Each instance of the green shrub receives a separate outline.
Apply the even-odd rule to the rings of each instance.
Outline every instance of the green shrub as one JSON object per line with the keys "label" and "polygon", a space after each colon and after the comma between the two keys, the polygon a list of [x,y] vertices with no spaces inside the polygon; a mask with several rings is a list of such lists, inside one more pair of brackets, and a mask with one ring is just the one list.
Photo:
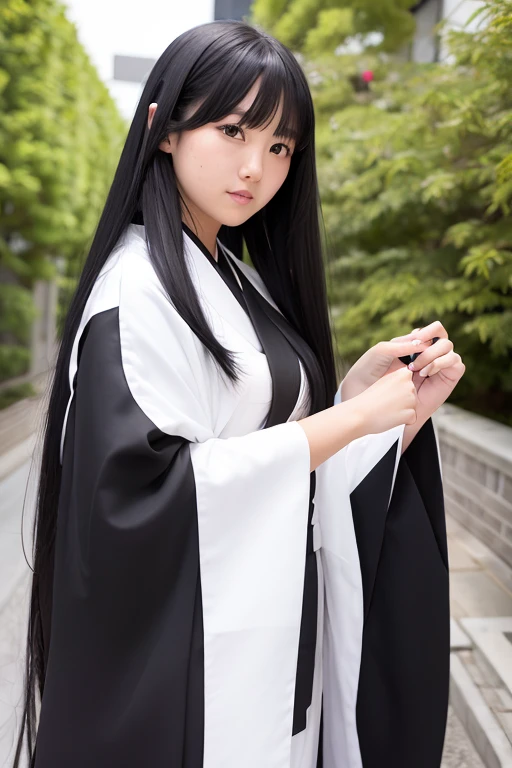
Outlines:
{"label": "green shrub", "polygon": [[[512,178],[512,0],[498,0],[484,7],[488,24],[475,35],[459,31],[450,36],[453,63],[424,65],[403,63],[368,52],[358,57],[331,57],[330,64],[309,62],[309,73],[316,72],[314,95],[318,113],[317,144],[322,201],[331,250],[333,254],[331,300],[338,343],[345,359],[350,363],[374,343],[441,319],[466,363],[466,373],[451,400],[467,407],[512,424]],[[372,69],[376,77],[369,91],[355,94],[347,84],[349,76],[363,69]]]}
{"label": "green shrub", "polygon": [[37,394],[32,384],[28,383],[23,383],[23,384],[0,391],[0,411],[23,399],[35,396]]}
{"label": "green shrub", "polygon": [[[62,272],[76,272],[75,265],[86,251],[110,185],[127,129],[108,91],[78,40],[75,27],[66,17],[64,6],[56,0],[4,0],[0,7],[0,273],[6,283],[0,290],[0,343],[27,343],[34,314],[31,297],[34,280],[55,277],[57,257],[62,261]],[[13,361],[5,361],[5,346],[1,374],[5,379],[6,371],[21,369],[21,351],[12,346]]]}
{"label": "green shrub", "polygon": [[4,381],[24,374],[28,371],[30,363],[30,354],[28,349],[24,347],[12,345],[0,344],[0,381]]}

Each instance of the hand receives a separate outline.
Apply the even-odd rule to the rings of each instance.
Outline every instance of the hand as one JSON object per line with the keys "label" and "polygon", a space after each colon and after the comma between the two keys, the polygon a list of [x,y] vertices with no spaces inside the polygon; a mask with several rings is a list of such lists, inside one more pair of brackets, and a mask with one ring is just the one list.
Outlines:
{"label": "hand", "polygon": [[382,341],[373,346],[356,361],[343,380],[342,393],[343,402],[363,392],[382,377],[395,371],[404,368],[404,364],[398,359],[400,356],[411,355],[427,349],[430,345],[430,339],[425,343],[418,339],[415,340],[415,332],[389,341]]}
{"label": "hand", "polygon": [[372,434],[386,431],[400,425],[414,425],[417,419],[417,393],[413,381],[413,374],[402,364],[400,369],[394,371],[388,375],[384,376],[374,383],[363,392],[353,398],[351,402],[359,414],[362,427],[363,434]]}
{"label": "hand", "polygon": [[[400,342],[415,338],[424,342],[438,336],[438,341],[424,349],[414,362],[409,365],[409,370],[414,372],[413,378],[418,394],[418,419],[422,422],[426,421],[447,399],[465,372],[465,367],[460,355],[454,351],[454,345],[448,337],[448,333],[438,320],[423,328],[417,329],[406,336],[397,338],[395,342]],[[418,352],[424,346],[418,346]]]}

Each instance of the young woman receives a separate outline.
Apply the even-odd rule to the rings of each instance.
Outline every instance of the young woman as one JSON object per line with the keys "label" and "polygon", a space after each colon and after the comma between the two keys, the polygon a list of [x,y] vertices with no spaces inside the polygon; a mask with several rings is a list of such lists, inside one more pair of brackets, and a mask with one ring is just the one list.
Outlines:
{"label": "young woman", "polygon": [[[201,25],[177,37],[157,62],[144,89],[65,327],[49,407],[40,480],[27,663],[26,700],[16,766],[25,737],[34,768],[375,768],[436,768],[441,758],[447,703],[449,638],[448,579],[442,488],[431,415],[446,398],[465,369],[440,322],[369,349],[337,387],[326,298],[314,148],[314,112],[307,82],[293,54],[276,40],[246,24],[227,21]],[[414,374],[397,357],[420,352]],[[241,261],[244,241],[254,266]]]}

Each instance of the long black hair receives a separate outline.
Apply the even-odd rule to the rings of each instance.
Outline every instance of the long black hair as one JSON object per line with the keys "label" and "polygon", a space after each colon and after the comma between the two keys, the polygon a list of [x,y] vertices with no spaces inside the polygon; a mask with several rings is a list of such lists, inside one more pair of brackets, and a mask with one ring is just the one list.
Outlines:
{"label": "long black hair", "polygon": [[[70,354],[86,302],[106,259],[138,211],[142,213],[150,257],[163,286],[179,313],[232,382],[237,379],[232,353],[218,342],[207,323],[186,265],[183,249],[182,200],[173,170],[172,156],[159,150],[159,145],[170,133],[191,130],[226,117],[241,102],[257,79],[262,77],[257,97],[240,122],[253,129],[271,121],[282,100],[283,108],[278,132],[285,134],[291,130],[298,134],[286,181],[267,205],[238,227],[221,226],[218,237],[237,257],[242,258],[244,240],[252,262],[278,306],[308,345],[314,356],[303,360],[310,388],[310,414],[332,405],[337,383],[329,320],[320,229],[320,206],[315,160],[313,103],[305,75],[291,51],[271,36],[241,21],[216,21],[192,28],[175,39],[156,62],[144,87],[94,238],[66,319],[51,387],[46,417],[34,528],[34,561],[28,631],[23,712],[13,768],[19,767],[25,737],[31,767],[35,761],[37,710],[43,694],[50,633],[54,548],[61,470],[59,448],[65,411],[70,393],[68,377]],[[155,101],[158,105],[150,131],[147,124],[149,105]],[[190,106],[199,105],[191,117],[185,118]]]}

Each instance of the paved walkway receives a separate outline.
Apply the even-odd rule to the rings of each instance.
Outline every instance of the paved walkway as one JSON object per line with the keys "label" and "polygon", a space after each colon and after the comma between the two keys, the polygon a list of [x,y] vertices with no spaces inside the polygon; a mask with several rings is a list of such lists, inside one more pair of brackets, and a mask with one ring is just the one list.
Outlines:
{"label": "paved walkway", "polygon": [[486,546],[452,518],[447,518],[448,534],[452,625],[451,694],[452,703],[484,762],[490,768],[512,768],[512,570]]}

